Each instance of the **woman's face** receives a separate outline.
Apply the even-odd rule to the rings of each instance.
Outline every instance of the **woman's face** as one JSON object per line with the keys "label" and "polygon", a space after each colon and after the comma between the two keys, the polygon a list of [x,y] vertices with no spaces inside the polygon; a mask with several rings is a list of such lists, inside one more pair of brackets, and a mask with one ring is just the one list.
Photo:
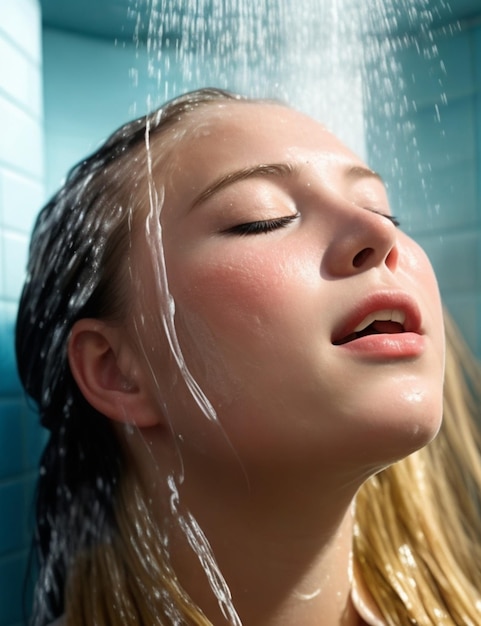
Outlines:
{"label": "woman's face", "polygon": [[[271,104],[229,103],[195,112],[168,165],[155,181],[165,192],[161,218],[169,288],[176,304],[175,326],[188,367],[215,409],[227,439],[211,436],[212,427],[180,385],[173,385],[166,400],[173,426],[185,451],[213,463],[234,449],[244,464],[255,463],[272,467],[305,465],[333,468],[342,465],[373,467],[392,461],[427,443],[438,429],[442,411],[443,323],[437,284],[429,262],[421,248],[393,223],[383,182],[322,125],[292,110]],[[152,350],[151,364],[159,380],[165,375],[165,352]],[[145,280],[150,262],[144,246],[138,245],[139,277]],[[154,289],[148,291],[152,295],[145,304],[154,314],[160,309]],[[156,343],[151,330],[145,340],[149,346]]]}

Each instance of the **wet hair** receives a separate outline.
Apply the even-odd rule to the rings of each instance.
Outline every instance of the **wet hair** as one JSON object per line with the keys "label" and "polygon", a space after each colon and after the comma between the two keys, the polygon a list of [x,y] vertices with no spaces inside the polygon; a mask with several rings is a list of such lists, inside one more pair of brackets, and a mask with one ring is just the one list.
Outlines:
{"label": "wet hair", "polygon": [[96,545],[111,541],[112,531],[116,526],[113,502],[123,464],[122,452],[108,420],[87,403],[79,391],[68,364],[67,349],[69,334],[75,322],[82,318],[119,319],[126,315],[129,305],[126,255],[129,251],[131,234],[136,212],[144,210],[147,166],[146,137],[157,140],[167,129],[181,125],[187,117],[201,107],[224,101],[239,100],[240,96],[216,89],[202,89],[176,98],[154,112],[122,126],[95,152],[71,170],[64,185],[40,212],[32,235],[26,281],[20,301],[16,329],[16,350],[19,375],[27,394],[35,401],[42,424],[50,433],[42,458],[37,490],[35,543],[39,572],[34,601],[34,625],[43,624],[63,613],[66,580],[76,556]]}
{"label": "wet hair", "polygon": [[[68,626],[182,624],[209,626],[210,622],[180,586],[140,483],[126,459],[108,419],[93,409],[81,395],[68,366],[67,347],[70,331],[77,320],[88,317],[122,321],[129,315],[130,297],[128,267],[132,232],[148,200],[145,185],[148,167],[145,139],[150,137],[158,154],[168,129],[182,128],[189,116],[200,108],[240,98],[227,92],[210,89],[189,93],[166,104],[161,109],[121,127],[95,153],[72,169],[63,187],[42,210],[33,232],[27,278],[19,308],[16,337],[18,367],[24,387],[37,406],[42,424],[50,431],[41,463],[37,494],[35,544],[39,570],[34,599],[32,626],[43,626],[65,612]],[[448,319],[445,418],[439,437],[432,444],[367,481],[357,495],[354,541],[356,568],[390,626],[403,626],[407,623],[459,625],[479,623],[481,540],[480,514],[481,472],[479,438],[473,421],[481,407],[480,369]]]}

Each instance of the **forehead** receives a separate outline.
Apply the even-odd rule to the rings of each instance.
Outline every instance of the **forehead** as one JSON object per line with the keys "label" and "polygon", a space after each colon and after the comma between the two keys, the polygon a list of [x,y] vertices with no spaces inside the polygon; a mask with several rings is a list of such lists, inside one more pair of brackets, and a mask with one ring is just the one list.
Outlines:
{"label": "forehead", "polygon": [[180,144],[180,148],[186,147],[190,150],[198,151],[204,149],[209,150],[213,155],[217,153],[226,156],[243,158],[250,155],[252,151],[269,154],[275,150],[277,155],[280,149],[295,151],[296,146],[305,149],[311,149],[317,152],[349,152],[348,148],[319,122],[299,112],[282,105],[260,102],[241,101],[216,104],[201,109],[189,118],[186,131]]}
{"label": "forehead", "polygon": [[187,202],[189,196],[194,197],[219,176],[234,170],[258,165],[283,162],[299,166],[308,163],[317,165],[321,170],[336,161],[362,164],[359,158],[321,124],[306,115],[281,105],[255,102],[228,102],[208,106],[191,114],[186,121],[170,154],[166,192],[177,198],[180,193]]}

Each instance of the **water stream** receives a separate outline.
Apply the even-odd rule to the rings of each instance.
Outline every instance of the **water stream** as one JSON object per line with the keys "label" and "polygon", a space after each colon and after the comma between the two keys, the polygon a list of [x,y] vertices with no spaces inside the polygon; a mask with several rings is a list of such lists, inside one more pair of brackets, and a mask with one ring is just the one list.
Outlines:
{"label": "water stream", "polygon": [[[137,23],[135,42],[138,48],[146,50],[147,70],[150,77],[156,80],[158,91],[149,95],[148,107],[153,108],[165,99],[185,90],[208,85],[230,89],[249,96],[280,99],[322,121],[359,154],[366,156],[366,137],[374,143],[368,147],[371,154],[376,154],[376,132],[379,128],[365,117],[367,109],[373,110],[380,93],[386,128],[391,124],[401,124],[406,143],[414,158],[419,160],[414,129],[406,114],[417,104],[403,95],[403,81],[395,53],[402,47],[409,44],[414,32],[419,43],[419,54],[437,56],[431,30],[436,15],[428,0],[397,0],[366,2],[355,0],[307,0],[297,3],[287,0],[273,0],[263,3],[255,3],[244,0],[188,0],[182,3],[165,0],[149,0],[147,6],[137,0],[132,0],[131,12]],[[198,405],[208,420],[217,421],[214,409],[190,374],[175,333],[175,304],[169,293],[163,248],[161,227],[162,195],[150,175],[150,195],[151,209],[146,226],[153,268],[158,282],[158,297],[162,304],[162,325],[179,370]],[[241,625],[228,589],[200,526],[189,511],[181,511],[179,488],[183,480],[183,469],[168,479],[172,514],[200,561],[224,615],[232,625]],[[402,180],[394,154],[391,169],[394,180]],[[383,136],[379,149],[391,138]],[[150,150],[147,132],[146,151]]]}
{"label": "water stream", "polygon": [[[442,60],[438,58],[432,28],[437,16],[430,0],[375,0],[368,2],[357,0],[268,0],[261,2],[245,0],[132,0],[128,17],[137,23],[134,43],[139,51],[137,63],[147,63],[146,71],[158,88],[148,96],[147,108],[152,109],[178,93],[206,85],[225,88],[250,96],[282,100],[321,121],[365,159],[369,155],[389,161],[386,170],[399,192],[403,177],[395,154],[384,154],[385,145],[395,143],[390,133],[402,133],[409,156],[419,162],[421,190],[429,168],[423,163],[416,146],[416,133],[408,114],[417,105],[404,91],[403,76],[395,55],[401,47],[418,42],[420,56],[429,55],[442,71]],[[174,362],[206,420],[222,429],[211,403],[192,375],[176,334],[176,313],[174,300],[170,294],[163,248],[161,220],[164,193],[153,177],[149,127],[144,145],[147,153],[150,210],[145,221],[145,238],[148,244],[159,304],[159,318],[152,328],[167,338]],[[200,562],[223,615],[234,626],[241,624],[226,583],[217,565],[208,541],[192,513],[184,508],[181,499],[184,470],[181,457],[177,474],[163,477],[163,493],[170,494],[170,513]],[[150,360],[151,346],[143,345],[144,356],[155,379],[155,365]],[[445,96],[440,82],[437,115],[441,120]],[[141,68],[134,65],[130,73],[133,81]],[[182,623],[176,612],[172,610],[172,623]],[[137,321],[140,338],[143,319]],[[159,403],[163,403],[159,382]],[[169,414],[169,406],[162,409]]]}

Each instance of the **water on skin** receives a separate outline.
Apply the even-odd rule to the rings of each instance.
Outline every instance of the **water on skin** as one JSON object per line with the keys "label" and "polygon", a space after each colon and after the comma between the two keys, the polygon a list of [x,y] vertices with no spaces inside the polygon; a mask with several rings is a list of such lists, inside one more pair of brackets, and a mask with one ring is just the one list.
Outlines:
{"label": "water on skin", "polygon": [[[147,68],[148,74],[156,79],[158,89],[148,97],[152,108],[167,98],[185,90],[210,84],[235,90],[254,97],[276,97],[324,122],[344,141],[362,155],[364,151],[364,134],[363,103],[371,97],[363,81],[365,69],[375,67],[376,75],[369,77],[369,84],[383,94],[387,116],[402,118],[403,108],[407,110],[416,103],[396,99],[399,92],[398,71],[393,52],[404,42],[396,35],[398,20],[406,16],[414,29],[423,31],[428,42],[433,15],[428,8],[429,0],[397,0],[366,2],[355,0],[311,0],[295,3],[290,0],[274,0],[258,3],[247,0],[189,0],[177,3],[166,0],[149,0],[147,6],[139,0],[132,0],[130,11],[137,19],[136,45],[147,50]],[[175,331],[175,303],[169,292],[163,247],[161,226],[162,194],[149,172],[150,210],[145,225],[161,311],[157,331],[165,334],[179,371],[207,420],[219,422],[212,405],[191,375],[182,353]],[[226,583],[217,565],[206,537],[190,512],[180,512],[179,488],[184,476],[181,469],[177,476],[167,476],[171,513],[199,560],[224,616],[234,626],[241,624]],[[71,307],[76,308],[91,295],[91,281],[85,280],[82,291],[73,296]],[[54,367],[46,376],[45,395],[55,385],[56,375]],[[52,340],[52,352],[67,341],[61,329]],[[63,263],[62,251],[52,248],[53,263]],[[174,609],[166,615],[172,624],[182,623]],[[149,132],[147,128],[145,147],[151,164]],[[43,585],[52,585],[47,566]],[[60,535],[55,545],[59,553],[64,549]],[[87,222],[85,226],[95,232],[100,225]],[[415,139],[413,130],[406,121],[406,133]],[[91,269],[95,270],[95,262],[99,255],[94,255]]]}
{"label": "water on skin", "polygon": [[[255,3],[232,0],[226,2],[189,0],[180,7],[162,0],[150,0],[148,16],[138,14],[139,33],[143,21],[148,23],[148,72],[157,78],[160,100],[186,89],[210,84],[235,90],[254,97],[273,97],[286,101],[330,126],[341,138],[360,153],[364,152],[363,102],[370,97],[363,82],[367,68],[376,67],[376,75],[368,80],[371,86],[382,91],[388,117],[402,117],[414,103],[399,99],[399,70],[393,53],[404,43],[395,34],[398,29],[398,20],[403,19],[415,31],[422,32],[429,43],[432,14],[428,8],[428,0],[360,3],[355,0],[309,0],[295,5],[287,0]],[[191,375],[183,357],[175,331],[175,304],[168,290],[160,220],[162,199],[150,176],[151,210],[146,226],[153,252],[152,260],[158,283],[158,297],[162,304],[162,324],[179,369],[196,401],[208,420],[217,420],[214,409]],[[205,536],[191,513],[180,514],[178,485],[183,479],[181,473],[168,479],[171,495],[171,512],[203,567],[224,616],[235,626],[241,623],[234,607],[229,589],[218,568]],[[168,83],[170,72],[166,59],[175,64],[179,82]],[[415,142],[414,129],[406,122],[405,133]],[[150,103],[155,104],[157,94],[149,94]],[[149,139],[147,134],[145,150],[149,151]]]}
{"label": "water on skin", "polygon": [[[151,262],[156,283],[156,296],[159,303],[160,324],[156,325],[157,331],[164,334],[167,338],[169,346],[180,374],[183,378],[190,393],[207,420],[215,422],[221,428],[214,408],[192,376],[186,363],[175,331],[175,303],[170,293],[169,288],[162,239],[161,212],[163,205],[163,189],[154,179],[152,172],[152,160],[150,150],[150,130],[147,126],[145,140],[145,148],[147,152],[147,160],[150,210],[145,221],[146,240],[149,246],[149,258]],[[217,600],[222,613],[228,622],[234,626],[241,626],[241,622],[234,607],[230,591],[213,555],[209,542],[193,515],[189,511],[181,512],[178,485],[184,480],[182,458],[179,458],[180,470],[176,476],[171,475],[166,479],[170,495],[169,502],[171,514],[201,564],[213,593]],[[144,356],[148,363],[148,352],[144,347]],[[163,403],[159,385],[159,402]],[[150,369],[155,379],[155,371],[151,364]],[[164,411],[169,415],[169,407],[164,407]],[[141,345],[141,333],[138,337]]]}

